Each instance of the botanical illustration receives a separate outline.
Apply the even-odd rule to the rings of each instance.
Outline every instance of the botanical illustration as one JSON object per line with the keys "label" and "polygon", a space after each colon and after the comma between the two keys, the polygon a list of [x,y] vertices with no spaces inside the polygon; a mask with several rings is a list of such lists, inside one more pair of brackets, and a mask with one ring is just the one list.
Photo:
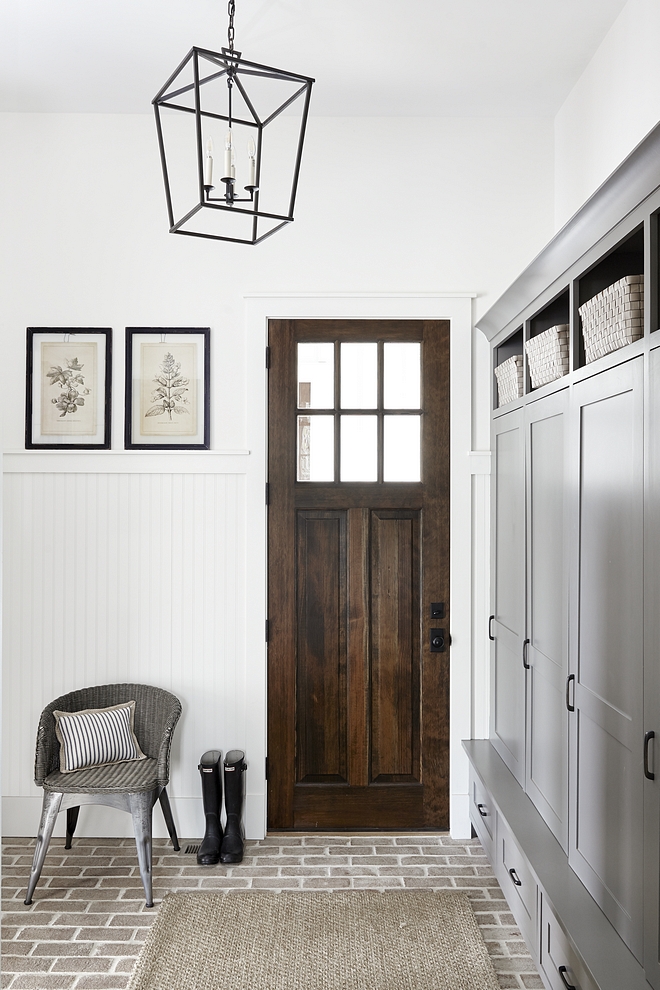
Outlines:
{"label": "botanical illustration", "polygon": [[142,342],[140,346],[140,436],[195,436],[197,432],[197,411],[198,345],[194,343],[172,342]]}
{"label": "botanical illustration", "polygon": [[48,436],[95,435],[97,428],[97,352],[98,346],[96,342],[81,342],[43,341],[41,345],[41,433]]}
{"label": "botanical illustration", "polygon": [[90,396],[90,389],[85,386],[85,378],[83,374],[84,366],[80,364],[76,356],[71,359],[65,359],[66,369],[59,364],[51,367],[47,374],[51,386],[60,386],[59,395],[50,400],[60,412],[60,418],[79,412],[79,407],[85,405],[85,397]]}
{"label": "botanical illustration", "polygon": [[186,407],[189,402],[188,396],[190,381],[181,374],[181,362],[176,362],[172,354],[168,351],[161,365],[161,373],[156,376],[154,380],[156,387],[153,391],[152,400],[155,404],[145,412],[145,418],[166,414],[172,420],[173,415],[190,415],[190,409]]}

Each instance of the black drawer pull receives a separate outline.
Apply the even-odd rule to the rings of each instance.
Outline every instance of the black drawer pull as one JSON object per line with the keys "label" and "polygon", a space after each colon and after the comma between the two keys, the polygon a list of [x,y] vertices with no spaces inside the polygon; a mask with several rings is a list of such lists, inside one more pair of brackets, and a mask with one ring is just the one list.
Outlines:
{"label": "black drawer pull", "polygon": [[655,780],[655,774],[649,770],[649,745],[651,741],[655,736],[655,733],[652,729],[646,732],[644,739],[644,746],[643,757],[644,773],[646,777],[651,780]]}
{"label": "black drawer pull", "polygon": [[484,818],[488,816],[488,812],[485,809],[485,807],[482,802],[477,804],[477,809],[479,812],[480,816]]}
{"label": "black drawer pull", "polygon": [[567,971],[567,967],[562,965],[558,970],[560,976],[566,990],[578,990],[578,987],[574,985],[569,983],[565,975]]}
{"label": "black drawer pull", "polygon": [[525,639],[523,643],[522,657],[523,661],[523,665],[526,670],[530,669],[530,665],[527,660],[527,647],[531,641],[529,639]]}
{"label": "black drawer pull", "polygon": [[566,707],[569,712],[575,712],[575,704],[570,704],[570,686],[572,681],[575,685],[575,674],[569,674],[566,681]]}
{"label": "black drawer pull", "polygon": [[522,887],[522,882],[518,876],[516,871],[513,867],[508,871],[515,886]]}
{"label": "black drawer pull", "polygon": [[488,625],[488,634],[489,640],[494,641],[495,638],[492,633],[492,623],[495,618],[495,615],[491,615],[489,618]]}

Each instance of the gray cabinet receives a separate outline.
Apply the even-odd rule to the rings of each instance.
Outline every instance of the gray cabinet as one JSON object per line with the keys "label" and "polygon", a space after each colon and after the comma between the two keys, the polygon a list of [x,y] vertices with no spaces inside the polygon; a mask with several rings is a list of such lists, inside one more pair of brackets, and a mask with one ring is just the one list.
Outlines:
{"label": "gray cabinet", "polygon": [[575,474],[570,487],[575,491],[573,528],[575,533],[573,571],[576,594],[571,636],[572,705],[575,709],[569,720],[571,773],[569,863],[638,959],[642,954],[643,836],[642,713],[643,691],[643,361],[642,357],[578,383],[573,390],[572,424]]}
{"label": "gray cabinet", "polygon": [[494,636],[491,652],[491,738],[493,746],[519,782],[524,783],[525,767],[525,679],[522,658],[525,624],[524,601],[525,579],[525,502],[523,409],[518,409],[494,420],[492,430],[493,469],[491,495],[491,527],[493,546],[491,574],[492,632]]}
{"label": "gray cabinet", "polygon": [[493,462],[492,487],[492,597],[491,738],[493,746],[526,791],[564,848],[567,848],[568,794],[568,740],[565,695],[568,655],[568,512],[567,508],[568,390],[564,390],[494,419],[492,438]]}
{"label": "gray cabinet", "polygon": [[648,749],[644,781],[644,871],[645,875],[644,930],[644,963],[647,979],[656,990],[660,990],[660,348],[653,348],[649,355],[649,407],[646,451],[647,459],[645,518],[645,636],[644,725],[645,733],[655,733],[645,742]]}
{"label": "gray cabinet", "polygon": [[527,539],[526,650],[527,674],[526,791],[563,847],[567,849],[568,809],[568,737],[565,698],[568,658],[568,576],[569,544],[567,483],[568,389],[529,404],[525,409],[526,429],[526,520]]}

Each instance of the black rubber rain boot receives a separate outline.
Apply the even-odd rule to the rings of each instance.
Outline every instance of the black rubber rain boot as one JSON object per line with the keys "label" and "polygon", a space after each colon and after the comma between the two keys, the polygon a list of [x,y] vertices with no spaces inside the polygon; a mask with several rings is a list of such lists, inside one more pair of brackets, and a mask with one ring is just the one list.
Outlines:
{"label": "black rubber rain boot", "polygon": [[213,865],[218,863],[220,859],[220,852],[223,835],[220,818],[222,799],[221,761],[222,757],[221,750],[212,750],[204,753],[200,760],[199,769],[201,777],[203,804],[206,823],[205,834],[197,855],[197,864],[202,865]]}
{"label": "black rubber rain boot", "polygon": [[241,863],[243,856],[243,840],[244,834],[242,824],[243,788],[243,774],[247,767],[244,761],[244,752],[239,750],[232,750],[225,755],[224,767],[225,806],[227,818],[225,828],[225,833],[221,848],[220,859],[222,863]]}

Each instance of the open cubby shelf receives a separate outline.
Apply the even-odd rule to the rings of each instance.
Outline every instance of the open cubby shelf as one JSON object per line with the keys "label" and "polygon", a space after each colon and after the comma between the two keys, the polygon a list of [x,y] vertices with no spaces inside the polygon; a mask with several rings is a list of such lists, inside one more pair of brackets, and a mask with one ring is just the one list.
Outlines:
{"label": "open cubby shelf", "polygon": [[[510,358],[516,355],[524,355],[523,332],[523,327],[521,326],[505,340],[494,349],[494,367],[498,366]],[[499,401],[498,388],[496,377],[493,373],[493,403],[495,409],[501,408]]]}
{"label": "open cubby shelf", "polygon": [[578,306],[582,305],[598,293],[627,275],[644,275],[644,238],[643,223],[612,251],[600,260],[578,279]]}
{"label": "open cubby shelf", "polygon": [[565,324],[569,324],[570,318],[570,294],[568,286],[564,291],[530,319],[529,326],[529,338],[533,337],[555,326]]}
{"label": "open cubby shelf", "polygon": [[497,366],[509,358],[517,354],[523,354],[523,329],[522,326],[496,348],[495,366]]}

